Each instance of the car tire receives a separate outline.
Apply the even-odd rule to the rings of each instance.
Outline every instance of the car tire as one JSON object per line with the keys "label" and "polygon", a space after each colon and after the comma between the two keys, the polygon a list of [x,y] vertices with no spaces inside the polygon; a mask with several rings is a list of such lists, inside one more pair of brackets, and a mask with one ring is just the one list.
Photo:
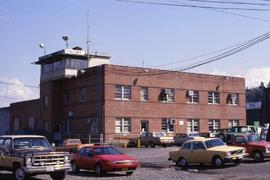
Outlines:
{"label": "car tire", "polygon": [[155,143],[154,142],[150,142],[149,145],[151,148],[155,148]]}
{"label": "car tire", "polygon": [[259,151],[255,151],[253,154],[253,158],[255,162],[263,162],[264,158],[263,154]]}
{"label": "car tire", "polygon": [[214,158],[213,156],[212,164],[214,167],[219,168],[223,167],[224,163],[224,162],[219,156],[215,156]]}
{"label": "car tire", "polygon": [[78,173],[80,170],[75,162],[71,162],[71,169],[72,173]]}
{"label": "car tire", "polygon": [[96,164],[95,169],[95,173],[97,177],[102,177],[104,174],[104,172],[101,165],[100,164]]}
{"label": "car tire", "polygon": [[188,163],[185,159],[186,158],[180,157],[176,163],[176,166],[182,168],[183,168],[187,167]]}
{"label": "car tire", "polygon": [[126,172],[126,175],[129,176],[133,174],[133,171],[130,171]]}
{"label": "car tire", "polygon": [[27,179],[27,175],[25,171],[19,166],[15,167],[14,166],[13,176],[15,180],[23,180]]}
{"label": "car tire", "polygon": [[234,164],[239,165],[242,161],[242,159],[236,159],[238,160],[234,160],[233,163],[236,163]]}
{"label": "car tire", "polygon": [[67,172],[65,171],[58,171],[60,172],[55,172],[51,174],[50,173],[50,177],[54,180],[64,180],[66,177]]}

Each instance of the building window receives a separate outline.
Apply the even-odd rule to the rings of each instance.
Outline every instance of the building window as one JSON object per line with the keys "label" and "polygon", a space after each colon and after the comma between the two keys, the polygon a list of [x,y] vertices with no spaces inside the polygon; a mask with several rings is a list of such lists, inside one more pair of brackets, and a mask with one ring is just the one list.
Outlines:
{"label": "building window", "polygon": [[220,102],[220,97],[218,92],[208,92],[208,104],[219,104]]}
{"label": "building window", "polygon": [[115,99],[120,100],[131,100],[131,86],[125,85],[115,85]]}
{"label": "building window", "polygon": [[148,88],[146,87],[141,87],[140,93],[141,101],[148,101]]}
{"label": "building window", "polygon": [[229,93],[226,100],[227,104],[232,105],[239,105],[239,95],[236,93]]}
{"label": "building window", "polygon": [[15,119],[14,117],[14,123],[13,126],[14,124],[13,128],[14,126],[14,131],[18,131],[19,129],[19,125],[20,119],[16,117]]}
{"label": "building window", "polygon": [[28,127],[30,130],[34,130],[35,128],[35,118],[31,116],[32,117],[28,117]]}
{"label": "building window", "polygon": [[97,127],[97,119],[95,118],[86,118],[86,120],[89,125],[89,132],[92,133],[97,133],[98,132]]}
{"label": "building window", "polygon": [[48,107],[48,96],[47,95],[43,95],[43,107],[46,108]]}
{"label": "building window", "polygon": [[187,102],[190,103],[199,103],[199,91],[192,90],[188,90],[186,96]]}
{"label": "building window", "polygon": [[220,120],[209,120],[209,132],[212,132],[216,129],[220,129]]}
{"label": "building window", "polygon": [[65,134],[70,134],[71,132],[71,122],[72,124],[71,119],[66,119],[64,122],[63,126],[63,130]]}
{"label": "building window", "polygon": [[199,119],[188,119],[187,122],[187,132],[199,132]]}
{"label": "building window", "polygon": [[175,120],[173,119],[167,118],[163,118],[161,121],[161,130],[167,132],[173,132],[174,130]]}
{"label": "building window", "polygon": [[64,95],[64,103],[67,104],[70,102],[70,93],[68,92],[67,91]]}
{"label": "building window", "polygon": [[131,131],[131,119],[129,118],[117,118],[115,121],[115,133],[130,133]]}
{"label": "building window", "polygon": [[167,89],[161,89],[161,91],[159,95],[159,101],[166,102],[175,102],[175,91],[174,89],[170,89],[166,88]]}
{"label": "building window", "polygon": [[49,124],[48,120],[44,120],[43,123],[43,130],[46,132],[48,132],[49,128]]}
{"label": "building window", "polygon": [[145,132],[149,132],[149,121],[147,120],[142,120],[141,123],[141,133]]}
{"label": "building window", "polygon": [[86,88],[80,88],[80,102],[85,102],[86,100]]}
{"label": "building window", "polygon": [[239,120],[229,120],[228,125],[229,128],[236,126],[239,126]]}

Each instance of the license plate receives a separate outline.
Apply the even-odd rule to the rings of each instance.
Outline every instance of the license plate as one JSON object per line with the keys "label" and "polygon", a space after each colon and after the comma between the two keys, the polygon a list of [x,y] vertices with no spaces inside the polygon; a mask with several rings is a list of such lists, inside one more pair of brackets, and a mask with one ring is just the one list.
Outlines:
{"label": "license plate", "polygon": [[49,166],[48,168],[47,166],[47,172],[49,172],[54,171],[54,167],[53,166]]}

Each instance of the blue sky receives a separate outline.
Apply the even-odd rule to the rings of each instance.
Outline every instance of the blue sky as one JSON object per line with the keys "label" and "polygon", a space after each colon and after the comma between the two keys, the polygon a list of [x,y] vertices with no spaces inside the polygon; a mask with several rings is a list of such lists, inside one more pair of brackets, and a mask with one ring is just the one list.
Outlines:
{"label": "blue sky", "polygon": [[[65,44],[61,37],[66,34],[70,36],[69,47],[80,46],[86,48],[87,14],[89,10],[90,37],[91,41],[90,47],[91,51],[108,53],[112,56],[111,63],[132,66],[144,66],[149,67],[192,57],[224,48],[250,39],[269,31],[270,23],[225,14],[209,10],[202,9],[175,7],[161,6],[120,2],[113,0],[49,0],[45,1],[31,0],[2,0],[0,4],[0,50],[1,54],[0,81],[39,86],[39,66],[31,64],[44,52],[38,47],[38,43],[45,43],[47,54],[64,48]],[[227,58],[189,71],[190,72],[218,74],[238,76],[247,78],[247,85],[254,86],[261,81],[267,83],[270,79],[270,70],[269,55],[270,39],[240,53]],[[11,102],[38,97],[38,89],[0,84],[0,107],[6,106]],[[270,12],[227,11],[270,20]],[[168,69],[181,66],[185,64],[175,64],[168,67],[159,67]],[[261,2],[253,0],[248,2]]]}

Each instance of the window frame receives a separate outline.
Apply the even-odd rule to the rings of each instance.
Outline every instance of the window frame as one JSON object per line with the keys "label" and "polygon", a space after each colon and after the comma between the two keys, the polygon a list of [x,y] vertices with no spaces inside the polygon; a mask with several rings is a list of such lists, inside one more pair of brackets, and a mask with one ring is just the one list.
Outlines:
{"label": "window frame", "polygon": [[173,103],[174,103],[176,98],[175,95],[176,95],[175,90],[174,88],[161,88],[160,91],[159,98],[158,98],[160,102]]}
{"label": "window frame", "polygon": [[217,104],[215,105],[220,104],[220,93],[216,91],[209,91],[208,94],[208,104]]}
{"label": "window frame", "polygon": [[[220,128],[221,121],[218,119],[209,119],[208,122],[208,130],[209,132],[213,132],[217,129],[221,129]],[[210,122],[212,122],[212,130],[210,130]]]}
{"label": "window frame", "polygon": [[[131,119],[130,117],[118,117],[120,118],[116,118],[115,121],[115,133],[118,134],[130,134],[132,132]],[[120,122],[118,126],[117,121],[119,121]],[[126,127],[128,130],[129,131],[125,131]],[[119,132],[117,129],[119,126]]]}
{"label": "window frame", "polygon": [[141,101],[146,101],[144,102],[149,101],[149,92],[148,87],[141,87],[140,92],[140,97]]}
{"label": "window frame", "polygon": [[227,95],[226,102],[228,105],[237,106],[239,105],[239,94],[237,93],[230,93]]}
{"label": "window frame", "polygon": [[[186,125],[187,129],[187,132],[195,132],[200,132],[200,119],[192,118],[188,119],[187,120],[187,127]],[[197,124],[197,128],[196,128],[195,127],[195,121]],[[190,127],[189,125],[189,121],[191,125]],[[192,130],[189,130],[189,126],[190,128]],[[197,131],[196,130],[194,129],[197,129]]]}
{"label": "window frame", "polygon": [[[186,101],[187,103],[198,104],[200,100],[199,99],[199,91],[197,90],[187,90],[186,95]],[[192,95],[188,94],[191,92],[195,93]]]}
{"label": "window frame", "polygon": [[[130,101],[131,99],[131,86],[129,85],[121,85],[117,84],[116,86],[115,84],[115,100]],[[127,96],[127,97],[125,96],[126,94]],[[119,96],[120,94],[120,98]]]}

